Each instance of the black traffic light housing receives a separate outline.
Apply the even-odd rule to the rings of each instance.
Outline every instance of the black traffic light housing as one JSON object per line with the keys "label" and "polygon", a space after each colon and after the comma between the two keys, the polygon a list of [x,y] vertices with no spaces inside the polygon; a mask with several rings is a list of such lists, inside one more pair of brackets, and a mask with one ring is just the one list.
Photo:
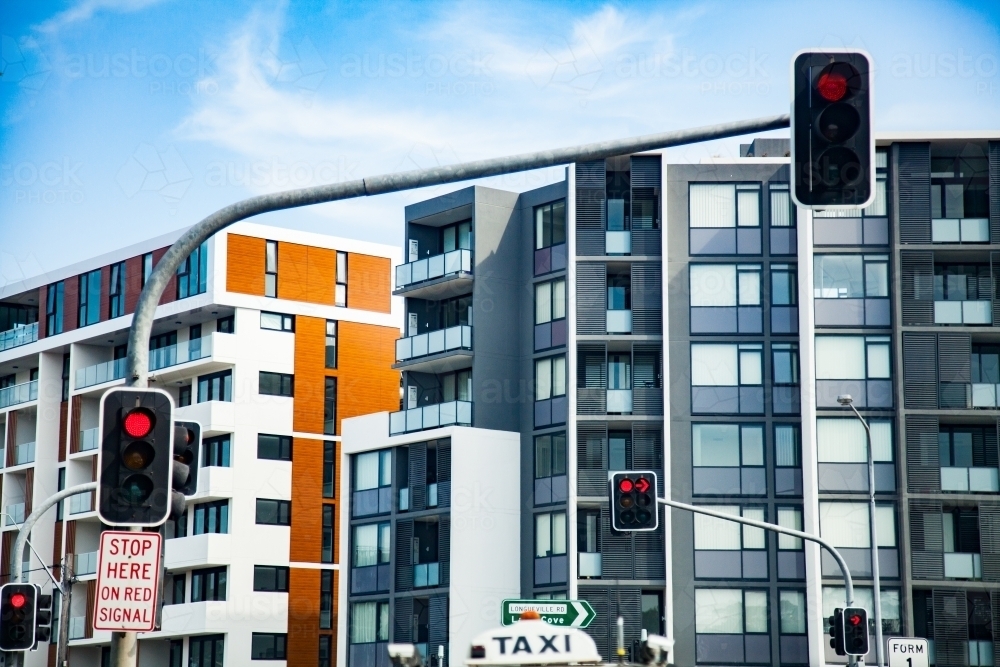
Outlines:
{"label": "black traffic light housing", "polygon": [[803,51],[796,54],[792,64],[792,84],[791,137],[792,197],[797,205],[814,209],[863,208],[874,200],[874,136],[872,130],[872,59],[863,51],[834,49],[823,51]]}
{"label": "black traffic light housing", "polygon": [[844,644],[843,608],[835,608],[833,616],[829,617],[828,621],[830,625],[830,647],[835,650],[836,654],[841,656],[846,655]]}
{"label": "black traffic light housing", "polygon": [[102,398],[100,412],[100,435],[97,512],[103,523],[116,526],[158,526],[166,521],[170,511],[173,459],[173,400],[167,392],[157,389],[118,388],[108,391]]}
{"label": "black traffic light housing", "polygon": [[847,655],[860,656],[866,655],[869,651],[869,630],[866,610],[858,607],[845,608],[843,614],[843,645]]}
{"label": "black traffic light housing", "polygon": [[[35,584],[9,583],[0,587],[0,650],[9,651],[22,651],[34,649],[36,644],[36,617],[39,594],[39,589]],[[51,608],[51,599],[48,604]]]}
{"label": "black traffic light housing", "polygon": [[610,493],[610,509],[612,528],[619,531],[654,531],[658,526],[657,479],[655,471],[622,471],[613,473],[609,481]]}
{"label": "black traffic light housing", "polygon": [[198,422],[190,421],[175,421],[174,426],[173,449],[173,463],[171,505],[171,518],[175,519],[182,515],[186,504],[184,497],[194,495],[197,490],[197,483],[200,459],[202,427]]}
{"label": "black traffic light housing", "polygon": [[37,646],[37,642],[48,642],[51,638],[51,630],[53,599],[52,595],[39,593],[37,596],[35,639]]}

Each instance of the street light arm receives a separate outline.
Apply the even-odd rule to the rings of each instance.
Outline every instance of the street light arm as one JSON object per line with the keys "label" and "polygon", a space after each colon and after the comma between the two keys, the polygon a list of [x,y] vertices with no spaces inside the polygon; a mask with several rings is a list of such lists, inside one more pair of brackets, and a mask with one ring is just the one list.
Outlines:
{"label": "street light arm", "polygon": [[47,510],[60,501],[72,496],[89,491],[95,490],[99,487],[97,482],[88,482],[60,491],[44,500],[21,524],[11,552],[11,561],[10,565],[11,581],[17,582],[21,580],[22,568],[22,558],[25,544],[35,524]]}

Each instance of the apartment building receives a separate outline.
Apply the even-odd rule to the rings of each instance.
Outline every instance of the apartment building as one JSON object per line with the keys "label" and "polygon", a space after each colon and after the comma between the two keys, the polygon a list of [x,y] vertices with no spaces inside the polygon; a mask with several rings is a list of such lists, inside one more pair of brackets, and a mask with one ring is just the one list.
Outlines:
{"label": "apartment building", "polygon": [[[402,258],[397,248],[243,222],[209,240],[188,258],[162,296],[150,342],[150,384],[172,394],[179,418],[201,422],[204,436],[197,491],[182,519],[166,523],[163,623],[157,632],[140,635],[140,664],[162,666],[280,664],[320,667],[334,665],[338,610],[341,422],[344,418],[399,407],[399,373],[391,368],[401,321],[400,301],[391,297],[391,271]],[[179,233],[173,233],[0,289],[0,431],[3,435],[1,580],[6,581],[15,530],[38,502],[60,489],[95,479],[99,401],[104,392],[123,383],[128,328],[143,282]],[[49,513],[34,528],[25,568],[29,580],[50,589],[46,566],[59,578],[65,562],[74,577],[67,615],[56,601],[57,623],[68,625],[70,664],[99,666],[108,662],[110,633],[92,630],[91,619],[95,593],[96,551],[102,526],[89,494],[79,494]],[[55,645],[27,654],[27,665],[55,665]]]}
{"label": "apartment building", "polygon": [[[883,633],[929,637],[936,665],[992,665],[1000,612],[997,434],[1000,339],[989,332],[997,320],[994,246],[1000,244],[1000,135],[951,134],[882,136],[877,141],[876,200],[864,210],[834,213],[797,210],[789,196],[788,140],[758,139],[742,147],[741,157],[672,165],[660,154],[625,156],[570,166],[565,181],[520,194],[472,186],[406,208],[405,263],[396,268],[394,293],[405,298],[405,335],[396,342],[396,369],[403,371],[403,405],[386,416],[383,436],[354,440],[347,426],[342,481],[355,494],[367,493],[374,478],[359,453],[396,457],[378,505],[345,504],[342,528],[382,521],[374,556],[383,568],[374,583],[343,586],[340,635],[341,664],[364,665],[374,644],[413,640],[434,661],[441,650],[449,666],[469,649],[456,635],[455,587],[418,570],[424,542],[394,524],[419,492],[441,499],[441,484],[454,481],[439,463],[458,431],[508,432],[520,436],[520,587],[505,597],[587,599],[598,613],[589,631],[603,656],[610,657],[615,619],[623,616],[628,650],[647,632],[675,638],[674,664],[836,664],[824,621],[844,599],[839,567],[814,545],[677,511],[666,513],[656,534],[621,534],[610,531],[606,491],[609,470],[651,468],[670,497],[821,534],[844,553],[855,579],[857,602],[873,610],[872,549],[879,560]],[[872,429],[878,538],[870,544],[866,430],[836,399],[848,393]],[[438,598],[435,616],[398,602],[419,576]],[[370,567],[373,530],[363,540],[344,532],[345,559]],[[499,622],[499,593],[475,614]]]}

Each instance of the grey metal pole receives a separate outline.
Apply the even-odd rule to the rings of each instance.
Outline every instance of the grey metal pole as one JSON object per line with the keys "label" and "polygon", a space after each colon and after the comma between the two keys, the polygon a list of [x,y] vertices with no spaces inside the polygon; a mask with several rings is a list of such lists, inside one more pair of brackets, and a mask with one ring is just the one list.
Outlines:
{"label": "grey metal pole", "polygon": [[95,490],[99,487],[97,482],[88,482],[60,491],[44,500],[25,520],[20,527],[11,552],[10,572],[12,581],[20,581],[22,572],[22,560],[25,544],[35,524],[44,513],[60,501],[77,494]]}
{"label": "grey metal pole", "polygon": [[69,554],[65,554],[62,572],[61,600],[59,632],[57,639],[56,667],[66,667],[68,658],[69,625],[72,591],[74,580],[74,565],[70,559]]}
{"label": "grey metal pole", "polygon": [[868,455],[867,459],[869,483],[869,501],[871,553],[874,592],[873,599],[875,622],[876,654],[877,663],[880,667],[884,666],[881,605],[880,598],[880,570],[878,558],[878,548],[876,518],[875,485],[874,463],[870,425],[860,414],[852,402],[843,403],[850,407],[865,429],[867,442]]}

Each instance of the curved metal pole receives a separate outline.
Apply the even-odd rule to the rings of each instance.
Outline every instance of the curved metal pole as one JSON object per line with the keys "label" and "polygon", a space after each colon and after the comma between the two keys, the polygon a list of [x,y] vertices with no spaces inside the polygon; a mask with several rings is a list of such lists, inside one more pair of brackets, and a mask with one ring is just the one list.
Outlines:
{"label": "curved metal pole", "polygon": [[549,150],[371,177],[337,184],[330,184],[257,196],[237,202],[215,212],[185,232],[170,248],[154,269],[140,294],[129,335],[126,380],[129,386],[146,387],[148,382],[148,343],[156,308],[169,280],[192,251],[217,232],[237,222],[263,213],[321,203],[406,190],[614,156],[658,149],[789,127],[789,114],[755,119]]}
{"label": "curved metal pole", "polygon": [[98,489],[98,482],[89,482],[60,491],[44,500],[39,507],[33,510],[20,527],[11,552],[11,561],[10,568],[12,582],[20,582],[22,571],[22,558],[25,544],[34,525],[47,510],[65,498],[85,492]]}

